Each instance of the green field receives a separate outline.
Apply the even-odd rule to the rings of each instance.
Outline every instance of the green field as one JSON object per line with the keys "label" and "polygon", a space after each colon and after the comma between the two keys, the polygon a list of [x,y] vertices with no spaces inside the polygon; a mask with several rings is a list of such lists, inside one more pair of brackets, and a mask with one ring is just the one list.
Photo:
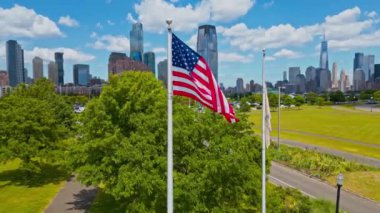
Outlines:
{"label": "green field", "polygon": [[[358,110],[353,110],[342,107],[333,107],[327,106],[323,107],[311,106],[304,106],[299,109],[281,109],[281,133],[280,137],[300,142],[322,146],[338,150],[380,159],[380,113],[372,112],[366,112]],[[257,133],[261,133],[261,111],[257,110],[250,113],[249,119],[255,124],[254,128]],[[277,139],[277,112],[271,112],[272,130],[273,141]]]}
{"label": "green field", "polygon": [[30,213],[42,212],[54,197],[59,190],[65,183],[67,175],[54,167],[48,166],[43,167],[41,175],[37,176],[32,179],[26,179],[24,172],[18,169],[19,165],[19,161],[13,161],[6,164],[0,164],[0,213],[11,213],[15,212]]}

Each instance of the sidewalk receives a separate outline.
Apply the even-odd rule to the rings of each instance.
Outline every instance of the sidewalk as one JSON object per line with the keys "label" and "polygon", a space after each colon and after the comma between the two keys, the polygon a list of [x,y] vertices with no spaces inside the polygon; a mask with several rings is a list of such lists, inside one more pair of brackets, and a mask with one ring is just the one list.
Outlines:
{"label": "sidewalk", "polygon": [[64,187],[62,188],[44,212],[47,213],[82,213],[86,212],[89,208],[92,202],[96,196],[97,190],[95,187],[88,187],[84,186],[76,181],[76,176],[71,176]]}

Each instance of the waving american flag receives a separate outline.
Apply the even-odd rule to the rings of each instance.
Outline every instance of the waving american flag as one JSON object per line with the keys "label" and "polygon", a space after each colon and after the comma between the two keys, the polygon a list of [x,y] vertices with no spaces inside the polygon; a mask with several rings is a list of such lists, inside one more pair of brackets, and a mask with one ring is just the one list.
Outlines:
{"label": "waving american flag", "polygon": [[225,116],[226,119],[231,123],[237,122],[239,120],[235,117],[235,113],[232,107],[228,102],[221,90],[215,79],[209,66],[203,57],[189,47],[175,35],[173,33],[172,42],[172,60],[173,82],[173,94],[176,95],[188,97],[197,101],[206,107]]}

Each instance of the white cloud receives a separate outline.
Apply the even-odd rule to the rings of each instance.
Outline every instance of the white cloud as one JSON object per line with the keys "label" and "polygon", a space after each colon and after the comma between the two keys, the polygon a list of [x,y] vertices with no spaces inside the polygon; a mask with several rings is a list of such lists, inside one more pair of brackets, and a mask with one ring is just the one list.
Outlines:
{"label": "white cloud", "polygon": [[369,34],[364,34],[360,35],[350,38],[342,40],[330,40],[329,43],[329,48],[333,49],[342,50],[344,51],[347,50],[358,48],[371,47],[380,46],[380,30],[378,30],[373,33]]}
{"label": "white cloud", "polygon": [[112,36],[114,35],[105,35],[101,36],[97,36],[93,38],[95,38],[95,42],[89,45],[93,48],[96,49],[101,49],[110,51],[123,52],[129,52],[130,48],[130,41],[127,37],[120,35]]}
{"label": "white cloud", "polygon": [[76,20],[72,18],[68,15],[66,16],[61,16],[59,19],[58,23],[65,26],[70,27],[77,27],[79,26],[79,22]]}
{"label": "white cloud", "polygon": [[233,1],[233,5],[231,4],[231,0],[206,0],[202,2],[204,2],[206,8],[209,4],[211,15],[211,19],[217,21],[228,21],[233,20],[237,18],[246,14],[249,10],[255,3],[255,0],[235,0]]}
{"label": "white cloud", "polygon": [[130,13],[128,13],[127,18],[126,18],[129,23],[133,24],[137,22],[137,20],[133,18],[132,14]]}
{"label": "white cloud", "polygon": [[166,48],[160,47],[156,47],[158,48],[153,48],[153,50],[152,50],[155,54],[166,53],[166,51],[167,53]]}
{"label": "white cloud", "polygon": [[77,63],[81,63],[90,61],[95,59],[95,56],[78,51],[74,49],[61,47],[59,48],[47,48],[35,47],[31,50],[26,50],[24,51],[25,55],[25,60],[30,63],[31,62],[33,57],[38,56],[44,59],[45,60],[52,61],[56,60],[54,58],[54,53],[57,52],[63,52],[64,54],[64,60],[70,62]]}
{"label": "white cloud", "polygon": [[105,0],[106,4],[111,4],[112,2],[112,0],[106,0],[106,2]]}
{"label": "white cloud", "polygon": [[29,9],[23,6],[20,6],[16,4],[12,8],[6,9],[0,7],[0,37],[12,36],[15,37],[29,37],[33,38],[38,37],[46,37],[63,36],[63,34],[58,27],[55,22],[44,16],[36,13],[33,9]]}
{"label": "white cloud", "polygon": [[282,49],[273,54],[273,56],[279,58],[277,57],[290,58],[296,58],[300,57],[300,54],[297,52],[287,49]]}
{"label": "white cloud", "polygon": [[275,0],[271,0],[271,1],[266,2],[263,4],[263,8],[267,9],[273,6],[275,2],[273,1]]}
{"label": "white cloud", "polygon": [[219,52],[218,55],[219,62],[223,63],[224,62],[235,62],[248,63],[252,61],[253,57],[252,55],[242,55],[237,53],[231,52],[225,53],[227,52]]}
{"label": "white cloud", "polygon": [[107,20],[107,24],[111,26],[114,26],[116,24],[110,20]]}
{"label": "white cloud", "polygon": [[305,26],[295,27],[290,24],[281,24],[272,26],[268,28],[256,27],[258,28],[249,28],[243,23],[236,24],[228,28],[222,27],[218,27],[218,32],[227,39],[231,46],[239,48],[241,50],[258,50],[262,48],[282,48],[292,46],[299,46],[312,41],[319,36],[321,36],[325,31],[327,40],[334,45],[329,47],[340,46],[336,42],[343,41],[371,37],[369,33],[370,29],[372,29],[378,21],[373,19],[363,18],[359,7],[355,7],[343,11],[335,15],[327,16],[323,22]]}
{"label": "white cloud", "polygon": [[90,38],[96,38],[98,36],[96,32],[92,32],[90,36]]}
{"label": "white cloud", "polygon": [[289,24],[282,24],[265,29],[260,27],[255,29],[249,29],[244,23],[240,23],[235,25],[230,28],[220,28],[222,35],[228,39],[230,43],[233,47],[237,47],[242,50],[258,50],[264,48],[278,48],[286,46],[299,45],[303,44],[312,40],[314,38],[310,31],[315,30],[311,27],[307,28],[295,28]]}
{"label": "white cloud", "polygon": [[99,22],[96,24],[96,28],[101,29],[103,29],[103,25]]}
{"label": "white cloud", "polygon": [[[250,8],[254,5],[255,1],[253,0],[235,0],[233,6],[231,6],[231,0],[201,0],[197,5],[188,4],[185,6],[176,6],[171,2],[160,0],[143,0],[139,3],[134,5],[135,12],[137,13],[137,20],[144,23],[144,29],[151,32],[157,32],[161,33],[165,31],[167,26],[165,21],[168,19],[173,19],[173,28],[177,31],[191,31],[197,28],[200,23],[206,23],[212,21],[229,21],[246,14]],[[133,23],[136,19],[129,13],[126,19]]]}
{"label": "white cloud", "polygon": [[369,12],[366,14],[369,18],[376,18],[378,16],[377,12],[373,11]]}
{"label": "white cloud", "polygon": [[175,3],[176,3],[180,0],[170,0],[170,2]]}
{"label": "white cloud", "polygon": [[266,56],[265,59],[267,61],[274,61],[277,59],[275,57],[271,56]]}
{"label": "white cloud", "polygon": [[0,58],[5,58],[6,56],[6,52],[5,41],[0,41]]}
{"label": "white cloud", "polygon": [[188,46],[192,48],[194,50],[196,50],[197,44],[197,36],[198,36],[196,32],[195,34],[193,34],[187,42],[186,42]]}

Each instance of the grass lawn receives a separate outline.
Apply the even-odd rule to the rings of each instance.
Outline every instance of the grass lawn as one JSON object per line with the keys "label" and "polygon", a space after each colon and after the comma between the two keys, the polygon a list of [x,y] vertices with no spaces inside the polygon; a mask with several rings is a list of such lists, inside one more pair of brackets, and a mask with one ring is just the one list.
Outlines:
{"label": "grass lawn", "polygon": [[[316,106],[302,106],[300,110],[294,109],[281,109],[281,138],[328,147],[330,148],[380,159],[380,113],[359,111],[359,110],[343,110],[334,108],[329,106],[325,106],[321,108]],[[261,110],[250,112],[250,120],[255,124],[254,128],[257,133],[261,133]],[[272,137],[277,138],[277,112],[272,112]]]}
{"label": "grass lawn", "polygon": [[32,178],[34,179],[25,180],[25,173],[24,173],[18,169],[19,165],[19,161],[13,161],[6,164],[0,164],[0,213],[33,213],[42,212],[47,206],[64,184],[67,176],[63,171],[58,170],[54,167],[46,165],[42,170],[42,175]]}
{"label": "grass lawn", "polygon": [[[380,171],[365,171],[361,172],[356,172],[344,173],[344,181],[343,188],[347,189],[356,193],[374,200],[378,202],[380,202],[380,192],[379,188],[380,184]],[[336,176],[331,176],[327,178],[327,180],[330,184],[335,185],[336,183]]]}

